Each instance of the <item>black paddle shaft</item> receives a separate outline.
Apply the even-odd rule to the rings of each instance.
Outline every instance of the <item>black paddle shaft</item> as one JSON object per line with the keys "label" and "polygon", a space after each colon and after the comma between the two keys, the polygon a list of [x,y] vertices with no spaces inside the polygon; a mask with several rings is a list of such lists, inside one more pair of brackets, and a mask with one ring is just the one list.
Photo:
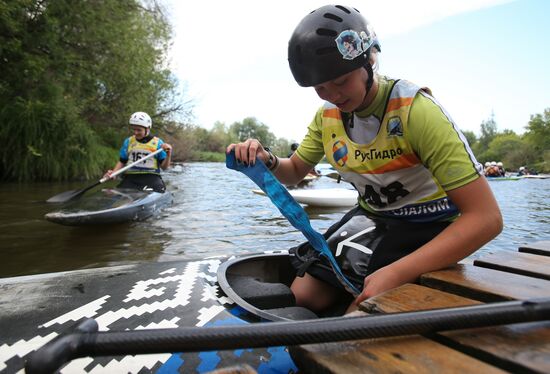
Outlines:
{"label": "black paddle shaft", "polygon": [[73,190],[64,192],[54,196],[48,199],[46,202],[51,203],[64,203],[77,198],[81,196],[86,192],[104,182],[101,181],[101,180],[85,188],[78,190]]}
{"label": "black paddle shaft", "polygon": [[443,331],[545,320],[550,320],[550,298],[521,301],[514,301],[445,309],[354,317],[342,317],[303,321],[262,323],[234,326],[210,327],[188,327],[173,329],[113,332],[97,332],[97,323],[91,319],[86,320],[77,326],[77,332],[59,336],[32,354],[26,366],[26,373],[50,373],[56,371],[65,363],[76,358],[88,356],[129,355],[168,352],[190,352],[307,344],[430,333]]}

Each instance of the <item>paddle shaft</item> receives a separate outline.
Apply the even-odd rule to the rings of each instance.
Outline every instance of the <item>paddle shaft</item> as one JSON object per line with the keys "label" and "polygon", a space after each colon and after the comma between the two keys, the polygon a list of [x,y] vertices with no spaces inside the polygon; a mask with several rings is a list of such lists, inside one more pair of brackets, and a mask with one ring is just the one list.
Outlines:
{"label": "paddle shaft", "polygon": [[502,302],[472,306],[453,308],[346,318],[332,318],[302,321],[262,323],[245,325],[213,327],[189,327],[173,329],[162,329],[113,332],[97,332],[98,324],[92,319],[85,320],[77,328],[77,332],[59,336],[32,354],[26,364],[26,372],[30,374],[54,372],[67,362],[76,358],[88,356],[129,355],[168,352],[190,352],[307,344],[430,333],[443,331],[537,321],[550,319],[550,298],[521,301]]}
{"label": "paddle shaft", "polygon": [[144,157],[143,157],[136,161],[131,163],[112,173],[109,177],[105,177],[99,180],[100,184],[119,175],[127,170],[148,159],[153,157],[163,151],[162,147],[154,152],[151,153]]}
{"label": "paddle shaft", "polygon": [[110,176],[101,178],[100,180],[91,185],[79,190],[67,191],[54,196],[47,200],[48,203],[64,203],[68,201],[76,198],[83,195],[87,191],[113,178],[127,170],[132,167],[148,159],[153,157],[162,151],[162,149],[159,149],[138,160],[129,164],[122,168],[112,173]]}

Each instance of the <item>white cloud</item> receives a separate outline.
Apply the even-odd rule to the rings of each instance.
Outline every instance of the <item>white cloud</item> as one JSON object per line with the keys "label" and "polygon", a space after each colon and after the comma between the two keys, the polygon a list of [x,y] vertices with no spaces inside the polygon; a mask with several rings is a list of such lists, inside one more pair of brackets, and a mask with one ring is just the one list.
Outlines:
{"label": "white cloud", "polygon": [[[312,89],[299,88],[295,83],[289,70],[286,58],[288,40],[296,24],[310,11],[328,2],[313,0],[279,1],[211,1],[193,2],[173,0],[167,6],[174,28],[175,38],[170,58],[172,69],[179,79],[187,83],[188,95],[196,100],[196,123],[208,128],[217,120],[230,124],[249,116],[254,116],[267,125],[277,136],[300,141],[320,102]],[[510,0],[469,0],[365,1],[355,1],[345,3],[356,7],[370,20],[378,34],[385,37],[402,34],[414,28],[460,13],[504,3]]]}

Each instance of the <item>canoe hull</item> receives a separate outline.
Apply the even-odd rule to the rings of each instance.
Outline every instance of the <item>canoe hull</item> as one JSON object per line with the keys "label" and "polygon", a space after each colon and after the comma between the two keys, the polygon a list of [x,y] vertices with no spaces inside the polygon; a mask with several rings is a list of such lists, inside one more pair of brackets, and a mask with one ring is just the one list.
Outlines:
{"label": "canoe hull", "polygon": [[150,217],[156,213],[161,209],[171,204],[173,199],[171,193],[167,191],[163,193],[127,190],[115,189],[105,189],[89,197],[83,197],[84,203],[77,202],[70,204],[58,211],[52,212],[45,215],[45,219],[54,223],[71,226],[100,225],[113,224],[134,221],[141,221]]}
{"label": "canoe hull", "polygon": [[[149,263],[0,279],[0,372],[19,373],[31,353],[58,335],[73,331],[75,326],[87,318],[96,319],[100,331],[119,331],[158,328],[210,327],[249,324],[246,313],[220,290],[216,282],[216,271],[225,258],[212,259]],[[73,360],[63,368],[62,372],[86,373],[91,372],[133,373],[154,372],[170,373],[189,372],[209,372],[219,368],[246,364],[258,371],[274,367],[285,373],[298,370],[284,347],[231,350],[215,350],[207,352],[166,353],[132,356],[103,356]]]}
{"label": "canoe hull", "polygon": [[[357,204],[358,195],[358,191],[340,188],[328,188],[326,189],[297,189],[288,191],[293,198],[299,203],[314,207],[334,208],[343,207],[350,207]],[[260,190],[253,190],[255,194],[266,195]]]}
{"label": "canoe hull", "polygon": [[519,177],[511,176],[509,177],[486,177],[487,180],[492,182],[503,181],[517,181],[523,178]]}

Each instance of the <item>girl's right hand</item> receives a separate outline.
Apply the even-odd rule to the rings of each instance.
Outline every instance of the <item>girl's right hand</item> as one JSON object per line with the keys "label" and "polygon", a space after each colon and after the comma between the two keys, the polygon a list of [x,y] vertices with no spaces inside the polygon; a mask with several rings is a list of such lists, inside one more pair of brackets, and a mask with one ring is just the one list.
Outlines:
{"label": "girl's right hand", "polygon": [[111,170],[109,170],[104,174],[103,178],[105,178],[110,179],[113,172],[113,170],[109,169]]}
{"label": "girl's right hand", "polygon": [[237,160],[250,165],[254,165],[257,157],[259,157],[264,163],[268,161],[269,157],[269,153],[265,150],[261,143],[256,139],[247,139],[246,141],[239,143],[235,144],[231,144],[226,148],[226,153],[229,153],[233,150],[235,150],[235,155]]}

